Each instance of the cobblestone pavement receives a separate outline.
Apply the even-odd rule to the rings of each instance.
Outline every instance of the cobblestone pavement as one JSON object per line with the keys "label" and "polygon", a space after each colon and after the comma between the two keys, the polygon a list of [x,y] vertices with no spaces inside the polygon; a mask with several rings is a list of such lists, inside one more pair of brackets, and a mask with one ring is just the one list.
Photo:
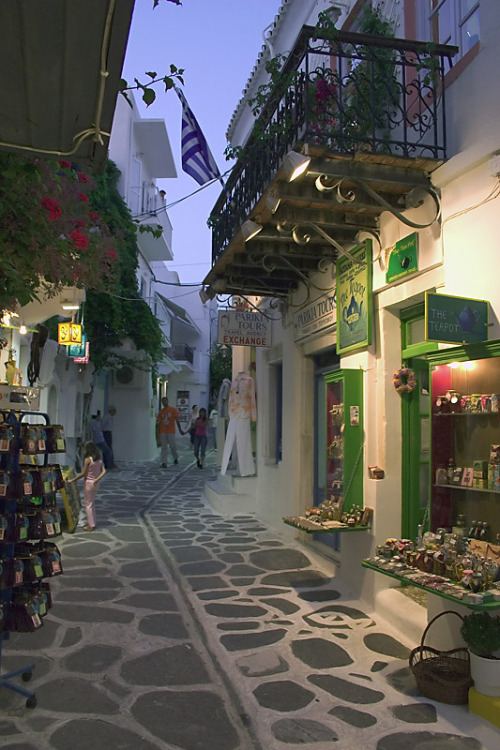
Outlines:
{"label": "cobblestone pavement", "polygon": [[0,690],[0,747],[7,750],[292,750],[297,746],[320,750],[497,750],[499,731],[460,706],[448,706],[419,697],[408,664],[410,645],[369,616],[338,580],[331,578],[328,563],[311,562],[308,551],[246,514],[228,520],[215,513],[204,501],[203,482],[215,478],[213,455],[201,472],[184,446],[178,466],[162,470],[157,462],[124,466],[101,482],[96,531],[88,534],[80,528],[60,540],[65,575],[50,579],[54,602],[42,628],[31,634],[12,634],[4,644],[3,672],[34,662],[33,678],[24,686],[36,692],[37,707],[28,709],[24,698],[6,689]]}

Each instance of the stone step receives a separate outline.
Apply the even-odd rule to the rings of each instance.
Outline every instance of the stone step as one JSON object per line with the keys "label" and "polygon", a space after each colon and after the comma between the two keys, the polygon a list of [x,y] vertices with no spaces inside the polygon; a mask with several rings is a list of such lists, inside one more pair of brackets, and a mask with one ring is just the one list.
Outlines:
{"label": "stone step", "polygon": [[256,506],[254,494],[250,495],[234,491],[230,484],[220,481],[220,474],[218,479],[214,481],[205,482],[204,493],[206,498],[211,507],[225,517],[231,517],[243,513],[254,513]]}

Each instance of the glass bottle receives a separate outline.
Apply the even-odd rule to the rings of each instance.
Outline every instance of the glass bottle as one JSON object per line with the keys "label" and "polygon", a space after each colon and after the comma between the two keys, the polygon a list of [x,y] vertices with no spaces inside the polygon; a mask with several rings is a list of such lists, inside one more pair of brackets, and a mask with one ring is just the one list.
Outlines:
{"label": "glass bottle", "polygon": [[475,533],[477,526],[478,521],[472,520],[472,522],[468,532],[467,537],[471,539],[475,538]]}
{"label": "glass bottle", "polygon": [[447,471],[447,480],[449,484],[453,483],[453,481],[455,470],[455,462],[453,458],[449,458],[448,462]]}
{"label": "glass bottle", "polygon": [[485,541],[486,542],[490,541],[490,530],[489,525],[487,522],[483,522],[482,526],[480,530],[480,533],[479,537],[481,541]]}

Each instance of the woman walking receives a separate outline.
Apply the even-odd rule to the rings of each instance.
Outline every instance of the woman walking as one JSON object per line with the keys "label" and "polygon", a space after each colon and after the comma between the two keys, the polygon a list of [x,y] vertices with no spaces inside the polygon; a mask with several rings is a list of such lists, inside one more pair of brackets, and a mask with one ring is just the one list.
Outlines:
{"label": "woman walking", "polygon": [[72,483],[83,477],[84,479],[84,500],[87,522],[87,524],[83,527],[85,531],[92,531],[96,528],[95,509],[95,501],[97,493],[99,481],[106,473],[98,446],[92,441],[87,441],[84,446],[84,462],[82,471],[67,482]]}
{"label": "woman walking", "polygon": [[205,408],[200,408],[198,416],[194,423],[194,428],[195,432],[194,437],[194,454],[197,460],[197,464],[198,468],[203,468],[207,443],[207,430],[209,423],[206,410]]}

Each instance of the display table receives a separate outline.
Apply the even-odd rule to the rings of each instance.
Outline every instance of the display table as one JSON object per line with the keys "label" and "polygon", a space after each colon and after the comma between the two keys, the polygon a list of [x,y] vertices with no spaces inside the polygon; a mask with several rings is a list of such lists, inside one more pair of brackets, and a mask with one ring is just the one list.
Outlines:
{"label": "display table", "polygon": [[369,526],[360,525],[350,526],[347,524],[339,522],[331,522],[336,524],[327,526],[323,523],[311,521],[310,519],[299,516],[282,518],[284,523],[308,534],[327,533],[367,531],[372,528]]}
{"label": "display table", "polygon": [[[434,576],[431,574],[425,574],[425,578],[430,579],[430,585],[423,585],[405,576],[372,564],[367,560],[363,560],[361,564],[366,568],[385,575],[398,581],[403,585],[413,586],[432,594],[475,611],[485,611],[500,610],[500,599],[486,599],[480,603],[475,603],[467,600],[468,593],[463,587],[446,580],[439,576]],[[444,591],[434,587],[432,579],[434,579],[437,585],[444,581],[443,586],[447,589]],[[413,573],[418,574],[419,570],[413,570]],[[452,594],[454,589],[457,595]]]}

